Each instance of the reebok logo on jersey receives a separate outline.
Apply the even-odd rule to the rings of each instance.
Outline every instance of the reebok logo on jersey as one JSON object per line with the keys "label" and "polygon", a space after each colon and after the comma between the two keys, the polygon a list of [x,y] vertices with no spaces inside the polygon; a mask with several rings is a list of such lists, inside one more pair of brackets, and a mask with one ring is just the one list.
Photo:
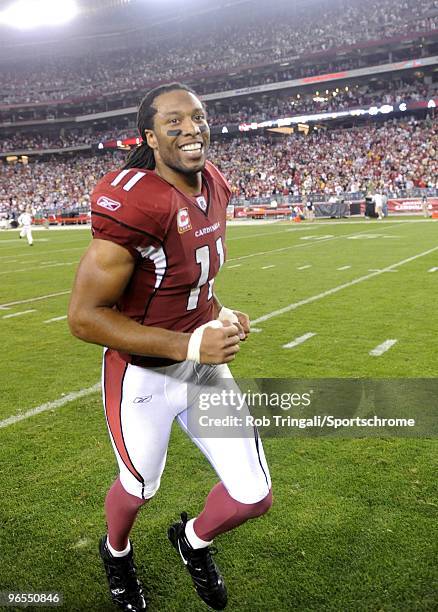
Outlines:
{"label": "reebok logo on jersey", "polygon": [[106,196],[100,196],[97,201],[97,205],[102,207],[113,212],[120,208],[122,205],[118,202],[111,199]]}
{"label": "reebok logo on jersey", "polygon": [[178,210],[177,217],[177,227],[179,233],[183,233],[192,229],[191,223],[188,211],[188,208],[183,208]]}

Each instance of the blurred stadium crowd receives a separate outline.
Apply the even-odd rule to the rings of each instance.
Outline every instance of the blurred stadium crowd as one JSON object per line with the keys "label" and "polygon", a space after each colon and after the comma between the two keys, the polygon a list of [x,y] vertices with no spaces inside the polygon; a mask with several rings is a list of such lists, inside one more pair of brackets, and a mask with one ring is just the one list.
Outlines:
{"label": "blurred stadium crowd", "polygon": [[[298,196],[302,190],[312,193],[355,193],[378,187],[389,193],[401,190],[411,191],[414,187],[438,189],[438,118],[418,121],[411,117],[401,120],[391,120],[381,124],[336,130],[314,131],[304,138],[298,133],[284,141],[265,136],[257,136],[243,140],[239,138],[213,141],[209,157],[225,174],[231,185],[234,198],[272,197],[289,194]],[[30,205],[36,211],[87,208],[89,201],[89,195],[98,179],[112,169],[123,164],[126,154],[116,151],[95,156],[64,159],[53,157],[50,161],[0,166],[0,212],[6,212]]]}
{"label": "blurred stadium crowd", "polygon": [[[427,99],[438,96],[438,82],[427,85],[420,81],[410,82],[400,78],[396,81],[388,80],[384,83],[356,85],[352,88],[337,88],[332,91],[323,89],[316,94],[309,92],[292,95],[271,94],[247,104],[234,100],[227,102],[227,110],[212,104],[207,104],[209,122],[210,126],[268,120],[305,113],[331,112],[360,107],[368,107],[374,104],[394,104]],[[58,133],[51,137],[50,134],[37,134],[23,131],[15,132],[13,136],[5,136],[0,143],[0,151],[39,150],[65,148],[114,140],[137,137],[138,133],[135,124],[135,119],[132,115],[129,122],[123,121],[125,127],[101,130],[91,127],[77,128],[63,131],[62,136]]]}
{"label": "blurred stadium crowd", "polygon": [[[27,61],[5,61],[0,72],[0,155],[18,155],[7,163],[0,162],[0,213],[4,215],[31,206],[35,214],[89,209],[89,195],[100,176],[124,163],[127,151],[97,150],[97,143],[138,137],[133,110],[146,90],[159,82],[175,80],[188,82],[199,94],[215,93],[207,103],[209,123],[219,133],[222,126],[256,122],[301,115],[394,104],[394,118],[374,117],[319,122],[307,127],[306,134],[257,130],[257,134],[214,134],[209,157],[224,173],[230,183],[235,203],[286,196],[299,199],[304,192],[328,199],[331,194],[363,194],[378,189],[389,195],[403,192],[408,195],[416,189],[438,190],[438,117],[433,99],[438,99],[438,70],[433,63],[438,55],[438,0],[384,0],[365,3],[359,0],[320,1],[319,20],[315,24],[315,3],[288,3],[284,0],[271,9],[260,1],[261,10],[243,14],[239,6],[229,5],[221,22],[203,14],[146,29],[143,46],[69,57],[40,55]],[[426,70],[415,60],[408,69],[373,69],[375,65],[421,57],[432,56]],[[319,79],[326,72],[363,67],[362,76],[352,80]],[[224,96],[224,89],[246,88],[261,83],[274,83],[270,91]],[[292,87],[278,82],[307,75],[317,75],[313,84]],[[397,112],[400,103],[418,103],[418,108],[406,113]],[[20,163],[22,153],[28,154],[30,163]]]}
{"label": "blurred stadium crowd", "polygon": [[[228,22],[220,22],[200,17],[180,26],[179,30],[155,27],[147,36],[147,43],[142,48],[76,58],[45,58],[41,66],[17,64],[2,72],[0,79],[0,104],[48,101],[99,95],[126,90],[136,91],[141,87],[164,80],[190,80],[201,73],[226,72],[237,67],[253,65],[314,53],[373,40],[380,40],[415,32],[426,32],[438,29],[438,16],[429,14],[438,6],[437,0],[403,0],[399,2],[384,0],[369,2],[350,1],[344,0],[321,10],[317,24],[312,6],[286,10],[272,17],[228,13]],[[360,60],[346,59],[327,67],[343,69],[360,65]],[[310,68],[284,71],[282,78],[304,77]],[[200,92],[205,93],[212,85],[205,84]],[[261,75],[262,82],[270,82],[270,78]]]}
{"label": "blurred stadium crowd", "polygon": [[212,157],[230,181],[235,196],[240,198],[263,197],[290,192],[297,196],[302,191],[326,194],[342,192],[352,193],[365,192],[372,186],[381,188],[390,194],[400,190],[411,190],[415,187],[426,188],[438,188],[438,121],[420,121],[412,120],[391,120],[384,124],[363,126],[350,129],[311,132],[306,138],[293,136],[284,141],[271,141],[265,137],[257,137],[247,140],[235,139],[227,143],[215,142],[212,147]]}
{"label": "blurred stadium crowd", "polygon": [[408,83],[401,79],[396,82],[389,80],[377,87],[369,84],[357,85],[355,87],[337,88],[331,91],[323,87],[318,93],[304,93],[293,96],[285,96],[271,95],[258,101],[254,100],[250,105],[242,105],[238,102],[230,105],[228,112],[219,112],[213,108],[209,112],[209,119],[210,125],[221,125],[232,122],[237,123],[243,123],[253,121],[262,121],[274,118],[291,116],[303,113],[313,113],[330,112],[361,107],[368,107],[375,104],[397,104],[403,102],[422,100],[438,95],[438,83],[425,84],[420,82]]}

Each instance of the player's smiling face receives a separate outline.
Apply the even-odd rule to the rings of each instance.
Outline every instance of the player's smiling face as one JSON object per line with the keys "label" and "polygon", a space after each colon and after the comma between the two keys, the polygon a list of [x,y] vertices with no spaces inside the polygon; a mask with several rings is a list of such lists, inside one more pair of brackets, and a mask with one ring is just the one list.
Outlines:
{"label": "player's smiling face", "polygon": [[156,161],[157,170],[163,169],[163,165],[172,171],[188,175],[192,175],[202,171],[205,165],[206,155],[210,140],[210,134],[205,111],[199,99],[193,94],[184,90],[174,90],[158,96],[154,101],[153,105],[157,110],[153,120],[155,128],[146,131],[147,143],[154,149]]}

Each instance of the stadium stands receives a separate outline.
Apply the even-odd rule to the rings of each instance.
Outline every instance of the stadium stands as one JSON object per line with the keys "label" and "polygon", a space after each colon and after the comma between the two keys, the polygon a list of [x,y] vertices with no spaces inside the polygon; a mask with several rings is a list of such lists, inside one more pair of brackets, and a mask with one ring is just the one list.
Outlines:
{"label": "stadium stands", "polygon": [[[286,139],[261,136],[216,141],[212,143],[210,157],[224,172],[231,184],[235,201],[285,194],[299,195],[302,190],[314,193],[330,194],[340,191],[350,193],[365,192],[371,184],[393,194],[401,190],[411,192],[413,188],[438,189],[438,119],[418,121],[412,118],[392,120],[382,124],[367,124],[363,127],[313,132],[306,137],[298,133]],[[89,202],[89,194],[97,180],[109,170],[122,164],[127,154],[117,151],[89,157],[76,156],[70,159],[54,158],[44,162],[0,166],[0,211],[5,212],[31,205],[36,212],[58,212],[66,208],[74,210],[86,209]]]}
{"label": "stadium stands", "polygon": [[326,89],[322,87],[315,91],[292,95],[272,95],[262,98],[251,100],[250,104],[242,104],[238,98],[230,102],[224,101],[229,108],[229,112],[221,112],[213,106],[209,105],[209,121],[211,126],[234,122],[237,123],[266,120],[275,117],[282,117],[305,113],[315,113],[342,110],[370,106],[374,104],[394,104],[425,99],[438,96],[438,82],[427,85],[420,81],[409,83],[402,80],[397,81],[388,80],[377,87],[368,83],[351,87],[346,87]]}
{"label": "stadium stands", "polygon": [[[136,105],[149,85],[171,80],[186,80],[207,98],[210,124],[215,131],[210,155],[230,180],[235,203],[287,195],[298,199],[304,190],[324,197],[339,192],[362,194],[370,188],[380,188],[389,193],[413,193],[412,189],[438,190],[438,121],[435,108],[438,95],[438,0],[383,0],[366,4],[357,0],[318,1],[292,3],[281,0],[271,7],[257,0],[248,0],[242,4],[258,8],[249,14],[234,4],[225,8],[220,23],[207,13],[140,30],[146,43],[107,51],[63,57],[63,52],[49,58],[42,51],[29,61],[3,60],[0,76],[0,157],[17,156],[11,164],[0,161],[0,213],[9,214],[30,204],[38,215],[58,214],[64,211],[87,211],[90,192],[98,178],[113,167],[122,164],[127,152],[97,150],[97,144],[137,137],[135,122]],[[334,112],[375,105],[395,105],[390,120],[383,122],[383,117],[351,118],[333,121],[313,120],[302,133],[273,134],[262,129],[255,134],[238,133],[237,125],[309,113]],[[330,71],[361,69],[361,75],[351,79],[346,75],[330,83],[320,77]],[[286,87],[281,81],[308,76],[315,75],[309,82]],[[256,88],[260,83],[268,89],[230,95],[228,89]],[[235,129],[221,137],[222,125],[235,124]],[[398,112],[400,103],[412,103],[407,113]],[[315,4],[319,7],[319,21],[315,23]]]}
{"label": "stadium stands", "polygon": [[[207,104],[210,126],[265,120],[306,113],[337,111],[376,104],[395,104],[438,97],[438,82],[426,84],[418,78],[412,82],[403,79],[391,80],[385,82],[357,84],[353,86],[294,94],[287,92],[281,95],[259,96],[248,101],[237,98],[223,101],[222,105]],[[47,149],[60,149],[83,145],[90,145],[111,140],[130,138],[138,136],[133,115],[127,123],[126,118],[122,119],[123,127],[117,126],[117,118],[111,131],[108,126],[102,130],[90,128],[86,123],[84,127],[64,128],[61,134],[41,134],[38,130],[38,126],[33,126],[33,132],[21,130],[5,135],[0,143],[0,152],[27,151],[41,151]]]}
{"label": "stadium stands", "polygon": [[438,121],[418,121],[412,120],[390,120],[386,124],[370,125],[351,129],[320,131],[314,132],[305,137],[298,135],[285,140],[273,141],[265,137],[256,137],[245,141],[235,139],[226,144],[214,143],[212,147],[212,156],[229,179],[235,196],[246,199],[290,192],[297,194],[303,189],[316,193],[336,193],[338,188],[347,193],[365,192],[370,183],[390,192],[418,187],[425,188],[438,188]]}
{"label": "stadium stands", "polygon": [[[181,78],[192,81],[216,72],[224,74],[252,65],[268,64],[288,58],[302,57],[344,47],[351,47],[351,58],[343,58],[330,66],[347,67],[358,65],[356,46],[374,41],[380,46],[389,39],[421,33],[425,37],[438,35],[438,13],[436,0],[405,0],[401,2],[383,0],[369,4],[357,1],[331,3],[321,2],[320,21],[315,25],[313,4],[295,9],[293,3],[270,6],[270,17],[265,11],[237,16],[235,10],[225,13],[225,21],[217,22],[201,17],[175,28],[157,29],[148,38],[148,44],[140,48],[78,58],[60,58],[22,64],[18,63],[3,70],[0,80],[0,105],[59,101],[124,91],[137,91],[150,83]],[[302,71],[295,69],[285,74],[302,76],[313,68],[306,66]],[[269,76],[263,75],[264,82],[269,82]],[[201,27],[203,36],[198,36]]]}

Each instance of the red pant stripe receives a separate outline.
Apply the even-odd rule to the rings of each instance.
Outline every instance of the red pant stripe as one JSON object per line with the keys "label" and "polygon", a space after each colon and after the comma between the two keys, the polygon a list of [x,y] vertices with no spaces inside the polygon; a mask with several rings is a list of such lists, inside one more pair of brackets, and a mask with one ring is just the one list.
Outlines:
{"label": "red pant stripe", "polygon": [[129,456],[124,440],[121,419],[121,407],[123,396],[123,383],[128,364],[120,358],[117,352],[109,349],[105,352],[104,363],[104,379],[105,409],[108,425],[118,452],[123,462],[136,479],[143,483],[143,478],[136,470]]}

